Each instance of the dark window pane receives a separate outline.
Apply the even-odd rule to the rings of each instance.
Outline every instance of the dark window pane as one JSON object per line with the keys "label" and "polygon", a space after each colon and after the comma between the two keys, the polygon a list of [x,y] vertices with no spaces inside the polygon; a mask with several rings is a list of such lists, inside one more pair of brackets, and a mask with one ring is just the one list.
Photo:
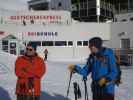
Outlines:
{"label": "dark window pane", "polygon": [[12,54],[16,54],[16,50],[10,50],[11,55]]}
{"label": "dark window pane", "polygon": [[2,41],[2,45],[8,45],[8,41],[4,40]]}
{"label": "dark window pane", "polygon": [[78,41],[77,44],[78,46],[82,46],[82,41]]}
{"label": "dark window pane", "polygon": [[16,43],[10,43],[10,48],[12,49],[16,48]]}
{"label": "dark window pane", "polygon": [[55,46],[66,46],[67,44],[67,42],[65,41],[55,41]]}
{"label": "dark window pane", "polygon": [[73,42],[72,41],[68,41],[68,46],[72,46],[73,44]]}
{"label": "dark window pane", "polygon": [[41,42],[39,41],[30,41],[30,43],[33,43],[37,45],[37,46],[41,46]]}
{"label": "dark window pane", "polygon": [[42,44],[42,46],[53,46],[53,41],[43,41]]}
{"label": "dark window pane", "polygon": [[133,17],[129,19],[131,20],[132,21],[133,21]]}
{"label": "dark window pane", "polygon": [[123,22],[128,21],[126,19],[122,19],[121,22]]}
{"label": "dark window pane", "polygon": [[5,52],[5,50],[8,51],[8,46],[2,46],[2,48]]}
{"label": "dark window pane", "polygon": [[83,46],[88,46],[88,41],[83,41]]}

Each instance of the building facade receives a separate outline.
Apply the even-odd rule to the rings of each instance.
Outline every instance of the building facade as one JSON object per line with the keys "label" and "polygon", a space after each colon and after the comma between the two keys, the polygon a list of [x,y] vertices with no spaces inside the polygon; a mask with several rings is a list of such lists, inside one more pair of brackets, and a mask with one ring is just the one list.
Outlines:
{"label": "building facade", "polygon": [[28,0],[29,10],[33,9],[31,10],[69,10],[70,12],[70,8],[71,4],[70,0],[67,0],[67,3],[66,0],[30,0],[29,2]]}
{"label": "building facade", "polygon": [[98,21],[105,22],[106,20],[113,19],[115,8],[113,2],[112,4],[112,0],[66,0],[68,1],[64,0],[36,0],[38,1],[34,0],[32,0],[28,2],[29,5],[29,9],[38,10],[66,10],[71,11],[71,13],[72,17],[76,20],[87,22],[96,22]]}
{"label": "building facade", "polygon": [[133,0],[115,0],[114,4],[115,2],[115,7],[117,11],[117,13],[128,13],[133,12]]}
{"label": "building facade", "polygon": [[[0,49],[6,52],[13,54],[18,55],[23,52],[24,48],[27,44],[27,43],[32,42],[38,45],[37,50],[40,56],[44,57],[43,51],[47,48],[49,52],[49,56],[48,54],[49,59],[81,59],[79,60],[84,59],[84,60],[88,57],[89,53],[88,46],[88,40],[93,37],[97,36],[101,37],[104,41],[104,45],[111,48],[126,49],[132,49],[133,47],[133,22],[131,21],[122,22],[120,21],[116,22],[104,23],[98,22],[100,23],[94,22],[96,23],[82,22],[78,22],[72,19],[71,16],[70,12],[66,11],[27,11],[15,12],[17,13],[11,11],[5,12],[5,9],[3,13],[3,11],[1,11],[1,18],[2,22],[0,24]],[[116,18],[120,19],[123,15],[117,15],[120,16]],[[130,14],[131,19],[133,16],[133,14]]]}
{"label": "building facade", "polygon": [[[37,51],[43,58],[43,51],[47,48],[49,52],[49,59],[60,58],[60,59],[67,58],[80,59],[87,58],[88,54],[89,54],[88,47],[88,40],[93,37],[98,36],[102,38],[107,42],[110,38],[110,24],[106,23],[84,23],[76,22],[73,20],[71,18],[70,12],[62,11],[33,11],[35,12],[29,11],[25,11],[27,12],[23,12],[9,15],[4,15],[3,21],[4,21],[1,25],[0,23],[1,34],[0,41],[2,45],[1,48],[3,51],[18,55],[19,55],[22,50],[20,48],[24,49],[23,46],[24,45],[26,46],[27,43],[32,42],[38,45]],[[31,19],[34,20],[34,23],[31,23]],[[26,24],[23,24],[23,20],[25,20]],[[11,22],[9,23],[4,23],[6,22]]]}
{"label": "building facade", "polygon": [[113,5],[112,0],[72,0],[72,5],[74,9],[73,9],[72,13],[72,17],[75,19],[87,22],[98,22],[96,21],[105,22],[107,20],[113,19],[115,10],[114,3]]}

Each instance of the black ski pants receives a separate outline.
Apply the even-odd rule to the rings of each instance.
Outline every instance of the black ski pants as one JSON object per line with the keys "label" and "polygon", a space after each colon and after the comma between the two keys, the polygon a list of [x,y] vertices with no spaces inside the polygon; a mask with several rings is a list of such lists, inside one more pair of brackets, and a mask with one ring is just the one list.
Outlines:
{"label": "black ski pants", "polygon": [[47,61],[47,54],[45,54],[45,59],[43,60]]}
{"label": "black ski pants", "polygon": [[22,95],[17,95],[17,100],[40,100],[40,96],[34,96]]}
{"label": "black ski pants", "polygon": [[91,89],[92,87],[93,100],[114,100],[114,95],[113,94],[109,94],[104,92],[104,88],[99,86],[97,83],[98,82],[92,82],[92,84]]}
{"label": "black ski pants", "polygon": [[114,95],[110,94],[105,94],[101,96],[96,96],[98,95],[93,94],[93,100],[114,100]]}

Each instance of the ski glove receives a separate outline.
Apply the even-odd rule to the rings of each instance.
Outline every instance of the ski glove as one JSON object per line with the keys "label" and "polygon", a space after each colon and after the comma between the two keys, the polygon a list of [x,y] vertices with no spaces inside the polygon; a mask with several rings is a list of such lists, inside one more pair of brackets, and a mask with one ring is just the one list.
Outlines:
{"label": "ski glove", "polygon": [[98,83],[99,83],[100,86],[102,86],[106,85],[107,81],[106,78],[101,78]]}
{"label": "ski glove", "polygon": [[68,66],[68,70],[73,73],[75,73],[75,65],[72,64]]}

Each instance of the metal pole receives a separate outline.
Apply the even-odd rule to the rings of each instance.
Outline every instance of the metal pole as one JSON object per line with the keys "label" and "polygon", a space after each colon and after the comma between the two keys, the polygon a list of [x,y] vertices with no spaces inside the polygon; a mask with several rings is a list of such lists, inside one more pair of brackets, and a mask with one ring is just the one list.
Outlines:
{"label": "metal pole", "polygon": [[97,0],[96,3],[96,7],[97,19],[98,24],[100,21],[100,0]]}
{"label": "metal pole", "polygon": [[97,15],[97,20],[98,24],[100,21],[100,17],[101,16]]}
{"label": "metal pole", "polygon": [[[89,9],[88,4],[88,0],[87,1],[87,18],[88,16],[88,11]],[[84,4],[85,6],[85,3]]]}

